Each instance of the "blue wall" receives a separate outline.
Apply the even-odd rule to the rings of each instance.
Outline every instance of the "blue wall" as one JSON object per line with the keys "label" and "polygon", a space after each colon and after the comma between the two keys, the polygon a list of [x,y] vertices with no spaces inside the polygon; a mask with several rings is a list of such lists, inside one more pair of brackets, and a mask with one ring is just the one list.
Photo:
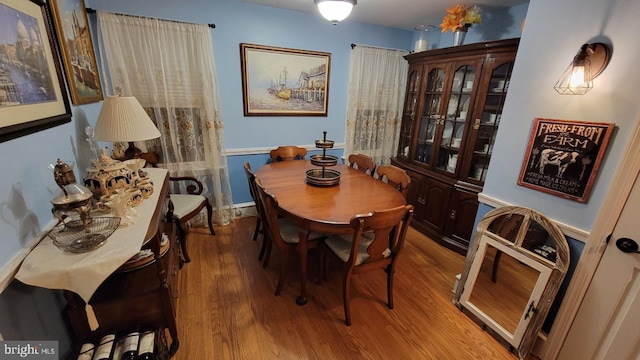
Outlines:
{"label": "blue wall", "polygon": [[[301,13],[227,0],[200,0],[180,1],[158,0],[84,0],[87,7],[109,11],[199,23],[216,23],[216,28],[211,30],[222,103],[226,148],[232,155],[228,160],[234,204],[251,201],[242,167],[242,162],[249,161],[255,170],[267,161],[266,149],[288,144],[311,146],[327,131],[327,136],[338,144],[344,143],[349,66],[351,43],[410,50],[413,32],[404,30],[346,21],[334,26],[316,14]],[[48,168],[58,158],[76,164],[76,176],[80,178],[89,164],[89,151],[84,132],[85,126],[94,126],[102,103],[72,107],[73,122],[0,144],[0,168],[4,169],[0,177],[0,209],[2,213],[0,220],[0,267],[8,265],[51,220],[50,201],[58,189]],[[244,42],[265,45],[327,52],[332,53],[328,117],[243,117],[239,44]],[[60,291],[31,288],[15,281],[0,296],[0,331],[5,339],[60,339],[62,347],[67,347],[69,340],[60,316],[63,304]],[[472,28],[465,43],[520,36],[519,24],[526,14],[526,5],[508,9],[504,16]],[[451,44],[450,34],[441,34],[435,30],[431,47]],[[342,156],[342,148],[331,150],[332,155]]]}

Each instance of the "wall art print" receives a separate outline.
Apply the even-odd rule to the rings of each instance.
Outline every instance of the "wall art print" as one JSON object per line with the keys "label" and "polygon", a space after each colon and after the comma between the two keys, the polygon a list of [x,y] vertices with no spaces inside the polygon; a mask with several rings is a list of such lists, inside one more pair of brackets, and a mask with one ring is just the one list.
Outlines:
{"label": "wall art print", "polygon": [[64,87],[64,81],[58,58],[58,51],[48,6],[43,1],[29,0],[0,0],[0,142],[6,141],[69,122],[71,118],[71,111]]}
{"label": "wall art print", "polygon": [[89,25],[83,0],[50,0],[53,13],[65,69],[72,101],[74,105],[86,104],[103,100],[103,95],[91,37]]}
{"label": "wall art print", "polygon": [[241,43],[240,48],[242,76],[244,116],[327,116],[329,81],[331,53],[292,49]]}
{"label": "wall art print", "polygon": [[611,123],[601,123],[535,118],[527,149],[517,184],[557,196],[580,202],[586,202],[591,191],[615,125]]}

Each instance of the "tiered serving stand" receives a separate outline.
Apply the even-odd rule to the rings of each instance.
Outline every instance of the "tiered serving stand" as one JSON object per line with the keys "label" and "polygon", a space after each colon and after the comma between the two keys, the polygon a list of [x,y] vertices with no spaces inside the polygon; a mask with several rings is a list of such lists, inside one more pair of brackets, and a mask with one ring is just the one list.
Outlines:
{"label": "tiered serving stand", "polygon": [[333,148],[334,142],[333,140],[327,140],[326,137],[327,132],[323,131],[324,136],[322,140],[316,140],[315,142],[316,148],[322,148],[322,154],[314,155],[310,156],[310,160],[313,165],[319,166],[322,168],[306,170],[306,180],[308,184],[318,186],[332,186],[339,185],[341,173],[336,170],[325,168],[328,166],[336,166],[338,159],[336,156],[326,154],[326,149]]}

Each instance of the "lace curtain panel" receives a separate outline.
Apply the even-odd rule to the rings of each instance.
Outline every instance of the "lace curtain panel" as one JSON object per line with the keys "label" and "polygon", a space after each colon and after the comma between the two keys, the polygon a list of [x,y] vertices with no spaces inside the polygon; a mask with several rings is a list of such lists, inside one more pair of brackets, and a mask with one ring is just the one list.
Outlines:
{"label": "lace curtain panel", "polygon": [[409,53],[405,51],[357,45],[353,49],[351,54],[346,127],[345,138],[345,157],[353,153],[360,153],[368,155],[373,158],[376,164],[389,164],[396,151],[400,130],[402,110],[408,65],[403,56]]}
{"label": "lace curtain panel", "polygon": [[[193,176],[201,180],[205,188],[203,193],[209,200],[214,208],[214,222],[219,225],[228,224],[234,215],[223,133],[223,124],[216,78],[211,34],[207,25],[185,23],[97,11],[98,46],[102,67],[103,81],[106,93],[112,95],[118,90],[124,96],[135,96],[161,131],[161,138],[137,144],[141,149],[157,151],[160,157],[159,166],[167,168],[172,176]],[[206,225],[206,216],[203,212],[191,225]],[[171,191],[186,193],[184,188]]]}

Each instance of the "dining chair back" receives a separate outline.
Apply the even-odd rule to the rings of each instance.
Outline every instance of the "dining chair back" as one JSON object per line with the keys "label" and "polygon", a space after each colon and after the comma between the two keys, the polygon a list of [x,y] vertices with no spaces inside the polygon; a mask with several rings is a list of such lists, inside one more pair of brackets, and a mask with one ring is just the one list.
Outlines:
{"label": "dining chair back", "polygon": [[[278,283],[276,287],[275,296],[279,295],[284,284],[290,253],[298,251],[299,239],[299,232],[297,226],[284,218],[278,217],[278,201],[273,195],[267,192],[257,177],[255,181],[257,192],[264,217],[264,225],[266,233],[265,239],[268,238],[272,245],[275,245],[281,253],[282,258],[280,262],[280,271]],[[324,234],[310,232],[307,245],[309,249],[316,247],[320,241],[325,238]],[[270,248],[268,248],[264,264],[268,264],[268,259],[270,255]]]}
{"label": "dining chair back", "polygon": [[270,151],[270,157],[272,162],[281,161],[297,160],[304,159],[307,154],[307,149],[295,146],[280,146],[275,149]]}
{"label": "dining chair back", "polygon": [[387,289],[388,307],[393,310],[393,276],[398,257],[404,245],[407,230],[410,224],[413,214],[413,205],[404,205],[386,210],[357,215],[352,218],[350,224],[353,229],[353,235],[335,235],[327,237],[321,246],[322,252],[322,258],[320,262],[320,273],[326,277],[326,264],[329,256],[334,259],[341,269],[343,274],[343,301],[346,325],[351,325],[350,299],[351,289],[351,275],[382,269],[387,273]]}
{"label": "dining chair back", "polygon": [[373,159],[367,155],[363,154],[351,154],[348,158],[349,166],[367,174],[374,176],[375,170],[376,165]]}
{"label": "dining chair back", "polygon": [[187,194],[175,193],[170,193],[170,199],[173,206],[173,220],[176,225],[178,237],[181,246],[182,258],[180,262],[180,266],[191,261],[187,251],[186,240],[186,235],[185,228],[188,222],[201,212],[202,208],[206,208],[207,214],[207,224],[211,235],[215,235],[212,223],[212,207],[208,199],[202,195],[203,185],[199,180],[194,177],[185,176],[177,177],[169,177],[170,181],[175,183],[180,182],[186,183]]}
{"label": "dining chair back", "polygon": [[411,180],[409,176],[405,170],[396,166],[392,165],[381,165],[376,168],[376,172],[379,179],[386,182],[390,185],[397,189],[406,197]]}

